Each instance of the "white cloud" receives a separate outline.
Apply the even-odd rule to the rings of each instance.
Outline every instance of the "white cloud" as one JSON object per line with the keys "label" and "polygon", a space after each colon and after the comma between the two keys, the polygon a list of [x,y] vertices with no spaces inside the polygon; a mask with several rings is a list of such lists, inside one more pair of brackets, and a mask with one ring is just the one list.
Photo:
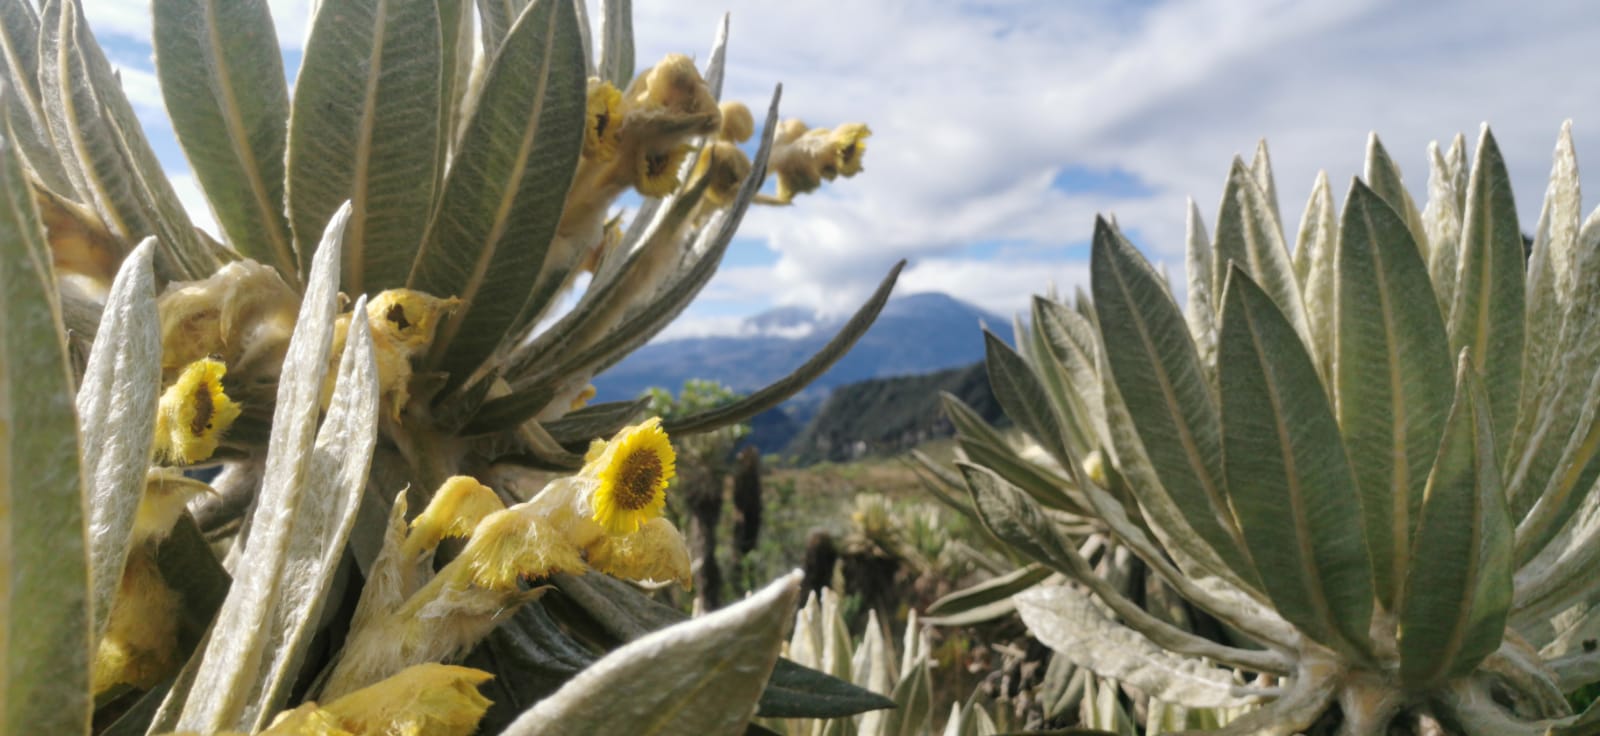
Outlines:
{"label": "white cloud", "polygon": [[221,238],[220,229],[208,202],[193,172],[186,171],[181,173],[169,173],[168,177],[175,192],[194,225],[210,234],[214,238]]}
{"label": "white cloud", "polygon": [[[1043,263],[1069,265],[1064,247],[1087,242],[1095,213],[1112,213],[1153,258],[1177,265],[1187,196],[1194,196],[1210,225],[1231,156],[1250,152],[1262,135],[1270,139],[1282,210],[1292,233],[1318,167],[1326,168],[1340,195],[1361,168],[1367,131],[1379,130],[1420,203],[1426,191],[1425,144],[1490,120],[1509,164],[1526,231],[1533,226],[1559,122],[1570,116],[1593,185],[1600,158],[1600,101],[1578,79],[1590,60],[1600,17],[1582,0],[1513,7],[1483,0],[1452,4],[1445,20],[1437,7],[1375,2],[1303,3],[1286,0],[1171,0],[1151,2],[1020,0],[981,7],[951,0],[906,4],[823,0],[735,5],[725,0],[635,3],[635,29],[641,66],[674,51],[705,58],[722,11],[733,5],[726,93],[762,110],[775,82],[784,83],[783,112],[822,127],[859,119],[874,127],[862,176],[834,182],[790,208],[756,208],[747,219],[741,235],[762,240],[778,254],[777,264],[723,269],[686,316],[713,326],[772,304],[802,304],[836,315],[854,309],[896,259],[911,258],[902,294],[919,282],[1008,314],[1047,286]],[[96,31],[149,42],[148,6],[114,0],[83,0]],[[147,128],[166,127],[145,58],[115,58]],[[1063,169],[1120,173],[1137,181],[1149,196],[1126,192],[1065,193],[1051,184]],[[311,0],[270,1],[285,48],[300,48]],[[999,240],[1023,267],[986,266],[970,246]],[[188,202],[200,201],[190,179]]]}
{"label": "white cloud", "polygon": [[[1235,153],[1249,154],[1260,136],[1270,139],[1282,208],[1292,233],[1318,167],[1327,169],[1341,197],[1350,177],[1360,173],[1367,131],[1378,130],[1420,203],[1426,190],[1425,145],[1490,120],[1508,161],[1527,230],[1533,226],[1559,122],[1574,117],[1579,151],[1600,152],[1600,101],[1575,79],[1587,67],[1600,18],[1583,2],[1547,3],[1531,9],[1484,2],[1451,5],[1446,23],[1436,7],[1407,4],[1210,0],[1150,4],[1014,2],[981,10],[967,3],[863,3],[827,1],[737,7],[732,18],[727,91],[752,103],[765,100],[773,81],[784,81],[784,111],[818,125],[863,119],[874,128],[863,176],[829,185],[792,208],[752,212],[742,233],[767,239],[781,260],[763,276],[774,301],[845,310],[865,295],[897,257],[930,264],[923,273],[964,298],[1020,308],[1045,280],[1018,269],[1004,291],[981,283],[975,262],[964,263],[971,279],[956,278],[955,259],[971,243],[996,240],[1027,243],[1041,251],[1088,240],[1095,212],[1113,212],[1147,252],[1173,263],[1183,241],[1184,198],[1192,194],[1211,225],[1229,160]],[[723,1],[637,5],[640,62],[706,46]],[[1049,186],[1054,175],[1066,166],[1128,172],[1154,193],[1147,197],[1066,194]]]}

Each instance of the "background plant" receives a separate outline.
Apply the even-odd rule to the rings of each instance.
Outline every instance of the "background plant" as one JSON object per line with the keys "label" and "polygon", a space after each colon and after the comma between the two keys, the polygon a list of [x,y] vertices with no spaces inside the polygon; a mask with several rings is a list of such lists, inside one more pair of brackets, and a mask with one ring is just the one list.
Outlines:
{"label": "background plant", "polygon": [[[1092,257],[1092,298],[1035,300],[1033,332],[1017,351],[990,336],[988,366],[999,401],[1062,470],[1050,475],[1012,453],[974,454],[958,466],[975,512],[998,537],[1073,583],[1032,587],[1013,599],[1032,632],[1074,663],[1181,706],[1208,708],[1262,705],[1221,730],[1232,733],[1385,733],[1394,728],[1470,733],[1587,732],[1595,711],[1574,715],[1563,696],[1593,681],[1592,617],[1596,456],[1597,354],[1593,347],[1597,218],[1581,221],[1575,154],[1563,127],[1542,215],[1526,252],[1499,148],[1485,128],[1470,166],[1460,137],[1446,152],[1430,147],[1429,203],[1419,212],[1375,136],[1365,170],[1338,211],[1325,177],[1318,178],[1291,255],[1281,226],[1265,147],[1249,166],[1235,160],[1212,235],[1190,211],[1185,304],[1180,307],[1163,279],[1108,221],[1097,222]],[[1141,607],[1086,564],[1062,509],[1091,516],[1187,601],[1243,638],[1197,636]]]}

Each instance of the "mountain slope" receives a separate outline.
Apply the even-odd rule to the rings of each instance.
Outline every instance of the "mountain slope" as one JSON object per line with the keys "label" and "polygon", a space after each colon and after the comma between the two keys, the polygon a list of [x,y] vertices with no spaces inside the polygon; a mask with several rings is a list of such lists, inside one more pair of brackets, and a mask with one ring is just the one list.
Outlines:
{"label": "mountain slope", "polygon": [[[689,338],[653,343],[642,348],[595,379],[598,402],[628,399],[655,385],[676,391],[689,378],[715,379],[741,393],[757,390],[792,371],[819,350],[832,337],[844,320],[818,320],[815,315],[792,306],[760,314],[746,321],[745,336]],[[799,398],[814,407],[834,387],[867,379],[934,372],[983,360],[982,323],[1008,341],[1011,337],[1010,321],[943,294],[928,293],[892,298],[875,323],[848,354]],[[799,420],[809,419],[809,412],[802,411]]]}
{"label": "mountain slope", "polygon": [[868,380],[839,387],[832,392],[817,414],[785,450],[800,466],[821,461],[850,461],[868,454],[892,454],[911,448],[928,439],[953,435],[953,428],[943,412],[938,393],[950,392],[992,423],[1005,422],[1004,416],[992,392],[984,363],[922,375]]}

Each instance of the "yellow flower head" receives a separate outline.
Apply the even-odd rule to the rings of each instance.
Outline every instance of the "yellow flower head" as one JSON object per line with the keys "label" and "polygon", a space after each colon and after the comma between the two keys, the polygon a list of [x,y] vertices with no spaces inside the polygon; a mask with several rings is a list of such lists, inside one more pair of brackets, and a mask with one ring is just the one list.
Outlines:
{"label": "yellow flower head", "polygon": [[624,428],[582,472],[586,475],[593,475],[598,481],[589,498],[593,518],[609,535],[633,534],[647,521],[660,515],[665,504],[665,489],[675,473],[675,453],[656,416],[639,425]]}
{"label": "yellow flower head", "polygon": [[591,78],[588,83],[586,132],[582,155],[586,158],[598,161],[608,161],[615,155],[620,139],[619,131],[621,126],[621,92],[609,82]]}
{"label": "yellow flower head", "polygon": [[456,297],[442,299],[423,292],[403,288],[386,290],[374,296],[367,306],[368,318],[376,339],[385,339],[412,354],[429,345],[434,337],[441,317],[457,308],[461,302]]}
{"label": "yellow flower head", "polygon": [[471,583],[481,588],[504,593],[520,592],[519,579],[533,579],[545,577],[556,572],[583,572],[584,564],[577,551],[561,532],[540,515],[524,505],[490,514],[478,524],[461,556],[451,566],[463,560]]}
{"label": "yellow flower head", "polygon": [[492,489],[467,476],[455,476],[446,480],[436,492],[424,511],[413,520],[403,547],[403,559],[413,560],[436,547],[442,538],[464,538],[469,536],[482,519],[495,512],[504,510],[504,505]]}
{"label": "yellow flower head", "polygon": [[569,410],[576,411],[585,407],[597,394],[597,390],[593,384],[587,384],[572,397],[569,403]]}
{"label": "yellow flower head", "polygon": [[209,458],[215,451],[222,435],[240,414],[240,407],[226,395],[221,382],[227,371],[226,367],[220,360],[206,358],[194,362],[185,367],[176,382],[165,390],[159,402],[154,450],[158,456],[178,465],[189,465]]}
{"label": "yellow flower head", "polygon": [[172,380],[174,373],[197,360],[216,354],[252,381],[274,382],[300,306],[298,294],[282,280],[276,269],[246,259],[227,264],[206,280],[170,283],[158,301],[162,340],[162,363],[165,380]]}
{"label": "yellow flower head", "polygon": [[697,134],[713,134],[720,125],[720,111],[710,89],[689,57],[681,54],[669,54],[649,71],[639,77],[629,86],[627,107],[641,111],[663,111],[690,127],[682,132]]}
{"label": "yellow flower head", "polygon": [[382,734],[444,736],[467,736],[475,731],[479,721],[492,703],[478,691],[478,686],[493,677],[487,672],[465,667],[431,663],[414,665],[372,685],[345,695],[321,707],[345,729],[356,734]]}
{"label": "yellow flower head", "polygon": [[691,148],[688,144],[679,144],[663,149],[639,148],[635,164],[635,187],[640,194],[650,197],[663,197],[671,194],[679,187],[678,171]]}
{"label": "yellow flower head", "polygon": [[750,110],[745,104],[735,101],[727,101],[720,104],[722,120],[719,138],[735,143],[742,143],[749,140],[753,136],[754,130],[754,123],[753,116]]}
{"label": "yellow flower head", "polygon": [[862,161],[866,148],[865,139],[871,135],[870,129],[863,123],[849,123],[840,126],[833,131],[830,140],[835,150],[837,172],[841,175],[848,178],[862,171]]}
{"label": "yellow flower head", "polygon": [[166,584],[151,552],[143,548],[129,553],[104,636],[98,643],[92,667],[91,690],[97,695],[120,683],[148,690],[174,673],[181,662],[178,658],[177,626],[182,605],[179,595]]}
{"label": "yellow flower head", "polygon": [[712,178],[705,192],[706,200],[718,207],[730,205],[735,199],[740,188],[751,171],[752,165],[747,156],[734,144],[725,140],[718,140],[707,146],[696,163],[694,177],[708,175]]}

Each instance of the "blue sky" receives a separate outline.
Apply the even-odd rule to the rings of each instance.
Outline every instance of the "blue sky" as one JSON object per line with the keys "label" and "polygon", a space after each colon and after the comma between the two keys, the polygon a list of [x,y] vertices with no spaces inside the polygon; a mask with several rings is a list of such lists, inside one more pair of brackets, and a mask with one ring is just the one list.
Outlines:
{"label": "blue sky", "polygon": [[[1031,293],[1086,284],[1087,239],[1096,213],[1113,213],[1143,251],[1180,274],[1186,197],[1193,197],[1210,226],[1230,160],[1268,138],[1285,222],[1292,234],[1318,169],[1327,170],[1339,200],[1362,165],[1367,134],[1376,130],[1402,169],[1419,205],[1426,197],[1426,144],[1464,132],[1472,143],[1482,122],[1490,122],[1510,167],[1525,232],[1536,222],[1559,125],[1570,117],[1580,159],[1600,155],[1600,94],[1587,77],[1600,18],[1590,2],[1308,2],[1225,0],[1170,2],[1015,0],[994,3],[816,0],[790,3],[719,0],[634,0],[637,58],[646,65],[673,51],[705,58],[721,13],[732,10],[726,95],[762,110],[775,82],[784,83],[783,113],[820,127],[861,120],[873,128],[862,176],[834,182],[790,208],[755,208],[715,280],[672,329],[672,336],[733,331],[742,318],[774,305],[799,304],[830,312],[851,311],[897,258],[911,259],[900,292],[944,291],[1005,315],[1024,307]],[[171,136],[151,70],[147,5],[123,0],[84,0],[85,9],[187,205],[202,212],[206,207]],[[308,0],[271,1],[291,66],[305,33]],[[1583,178],[1591,191],[1600,191],[1600,157]]]}

